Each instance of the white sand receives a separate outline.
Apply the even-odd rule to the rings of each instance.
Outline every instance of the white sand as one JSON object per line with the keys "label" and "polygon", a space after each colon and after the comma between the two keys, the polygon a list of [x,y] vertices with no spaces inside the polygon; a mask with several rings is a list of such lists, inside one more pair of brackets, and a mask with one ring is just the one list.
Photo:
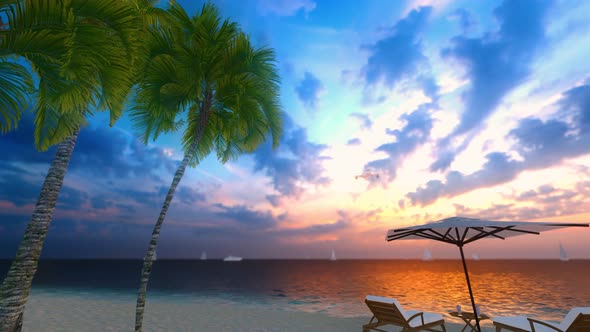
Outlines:
{"label": "white sand", "polygon": [[[361,326],[369,321],[370,314],[367,309],[367,317],[335,317],[324,314],[293,311],[271,310],[261,305],[232,303],[216,301],[199,301],[173,300],[149,296],[144,321],[144,331],[244,331],[259,332],[282,331],[319,331],[332,332],[361,331]],[[135,298],[129,295],[113,295],[111,299],[98,298],[89,293],[54,294],[33,291],[26,308],[23,331],[132,331],[134,326]],[[445,316],[447,331],[460,331],[463,325]],[[488,321],[483,331],[493,331]],[[399,328],[393,327],[387,331],[399,331]]]}

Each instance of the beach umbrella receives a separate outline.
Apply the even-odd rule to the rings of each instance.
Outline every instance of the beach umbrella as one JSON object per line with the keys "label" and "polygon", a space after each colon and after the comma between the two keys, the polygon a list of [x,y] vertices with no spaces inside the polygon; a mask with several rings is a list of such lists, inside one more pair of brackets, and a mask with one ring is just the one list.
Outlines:
{"label": "beach umbrella", "polygon": [[[544,222],[493,221],[481,219],[458,217],[452,217],[422,225],[389,230],[387,234],[386,240],[389,241],[411,239],[428,239],[456,245],[459,249],[466,279],[472,306],[474,314],[477,311],[469,278],[467,267],[463,250],[463,246],[474,241],[486,238],[504,239],[508,237],[530,234],[534,234],[539,235],[541,231],[546,231],[568,227],[589,227],[589,224]],[[479,316],[475,314],[477,329],[481,332],[479,324]]]}

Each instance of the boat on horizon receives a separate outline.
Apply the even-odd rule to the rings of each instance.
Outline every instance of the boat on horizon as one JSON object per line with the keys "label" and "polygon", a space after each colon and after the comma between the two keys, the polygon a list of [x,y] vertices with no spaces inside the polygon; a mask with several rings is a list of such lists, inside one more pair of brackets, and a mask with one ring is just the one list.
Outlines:
{"label": "boat on horizon", "polygon": [[334,249],[332,249],[331,257],[328,259],[331,261],[335,261],[337,260],[336,255]]}
{"label": "boat on horizon", "polygon": [[474,253],[473,255],[472,253],[472,258],[477,261],[481,260],[480,259],[480,257],[478,253]]}
{"label": "boat on horizon", "polygon": [[560,261],[569,261],[569,259],[567,255],[567,253],[564,248],[562,244],[560,243],[559,242],[560,257]]}
{"label": "boat on horizon", "polygon": [[242,261],[243,259],[242,257],[234,256],[231,255],[226,257],[222,260],[224,261],[231,262],[235,262]]}
{"label": "boat on horizon", "polygon": [[205,251],[204,251],[201,253],[200,260],[207,260],[207,255]]}
{"label": "boat on horizon", "polygon": [[422,259],[424,261],[429,261],[433,260],[432,255],[429,249],[427,247],[424,251]]}

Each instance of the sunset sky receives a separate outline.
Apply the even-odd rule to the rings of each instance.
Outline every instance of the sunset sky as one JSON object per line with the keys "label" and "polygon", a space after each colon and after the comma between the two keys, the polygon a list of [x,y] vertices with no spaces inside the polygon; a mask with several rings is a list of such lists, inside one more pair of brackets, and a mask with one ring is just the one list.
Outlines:
{"label": "sunset sky", "polygon": [[[425,241],[385,242],[387,229],[419,224],[456,215],[501,220],[590,222],[590,1],[479,1],[421,0],[415,1],[215,0],[223,15],[240,23],[256,44],[275,48],[282,80],[281,99],[286,116],[281,144],[274,152],[268,144],[223,166],[213,155],[186,173],[175,196],[163,228],[158,250],[158,258],[194,258],[205,250],[211,258],[233,254],[249,258],[328,258],[333,248],[340,258],[418,258],[428,246],[434,258],[458,258],[457,248]],[[182,156],[180,133],[164,136],[146,146],[138,140],[127,116],[110,129],[106,115],[99,114],[80,132],[42,257],[67,257],[142,258],[166,192]],[[0,137],[0,258],[13,257],[30,217],[55,149],[40,154],[33,149],[32,117],[26,116],[15,132]],[[590,258],[590,228],[497,240],[485,240],[467,247],[467,253],[478,252],[482,258],[558,258],[558,242],[563,244],[571,258]],[[203,2],[180,0],[190,14],[194,14]],[[354,178],[366,173],[380,177]]]}

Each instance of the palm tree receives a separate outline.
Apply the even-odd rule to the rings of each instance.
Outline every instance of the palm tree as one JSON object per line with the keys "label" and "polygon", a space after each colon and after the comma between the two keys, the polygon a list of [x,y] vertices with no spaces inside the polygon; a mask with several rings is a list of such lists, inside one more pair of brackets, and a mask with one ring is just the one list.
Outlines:
{"label": "palm tree", "polygon": [[195,166],[213,150],[222,164],[244,152],[251,152],[270,135],[275,148],[281,136],[283,115],[279,103],[279,84],[274,51],[268,48],[254,48],[237,24],[222,19],[215,6],[207,3],[192,19],[176,2],[171,2],[169,12],[175,23],[175,27],[152,29],[153,36],[149,52],[151,57],[145,71],[144,79],[140,82],[131,114],[132,118],[145,144],[151,138],[156,139],[159,134],[174,131],[183,127],[183,143],[184,157],[174,176],[153,231],[144,260],[137,300],[135,330],[141,331],[148,282],[152,268],[153,257],[162,225],[176,189],[188,165]]}
{"label": "palm tree", "polygon": [[[43,185],[30,222],[7,274],[0,288],[0,331],[19,330],[25,306],[61,187],[80,129],[95,110],[109,110],[111,126],[121,114],[125,101],[134,83],[135,72],[134,67],[141,52],[139,35],[141,19],[130,1],[110,0],[0,0],[0,8],[8,20],[7,29],[1,32],[0,56],[15,58],[25,61],[38,78],[38,85],[34,94],[35,142],[38,149],[43,150],[57,143],[57,148]],[[18,121],[28,85],[20,86],[12,84],[1,97],[0,103],[12,100],[12,113],[5,117],[6,121],[3,130],[13,129]],[[21,66],[12,76],[20,74],[28,79],[25,66]],[[37,41],[46,48],[33,45]],[[42,37],[49,38],[45,42]]]}

